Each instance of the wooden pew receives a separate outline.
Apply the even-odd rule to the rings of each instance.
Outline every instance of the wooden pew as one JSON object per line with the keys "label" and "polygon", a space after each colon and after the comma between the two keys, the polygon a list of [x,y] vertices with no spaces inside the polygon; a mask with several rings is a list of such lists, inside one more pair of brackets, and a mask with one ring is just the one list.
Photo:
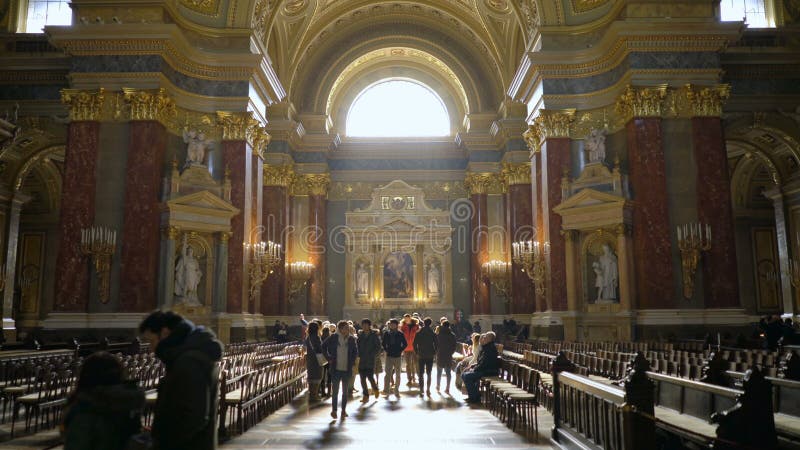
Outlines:
{"label": "wooden pew", "polygon": [[[772,377],[765,377],[772,385],[772,397],[775,425],[779,441],[782,445],[800,448],[800,381],[796,381]],[[741,389],[742,380],[746,374],[739,372],[728,371],[727,374],[732,381],[733,389]]]}

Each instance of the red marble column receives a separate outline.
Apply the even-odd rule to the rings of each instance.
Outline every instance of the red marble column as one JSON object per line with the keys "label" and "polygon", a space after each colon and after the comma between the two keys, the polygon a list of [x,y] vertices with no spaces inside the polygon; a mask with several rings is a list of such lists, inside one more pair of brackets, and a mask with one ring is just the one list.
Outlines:
{"label": "red marble column", "polygon": [[638,297],[636,306],[641,309],[661,309],[674,307],[673,271],[668,206],[668,197],[666,187],[666,173],[662,131],[660,118],[634,118],[626,126],[630,178],[634,203],[633,220],[634,255],[637,259],[636,270],[637,289]]}
{"label": "red marble column", "polygon": [[[509,184],[506,203],[507,209],[507,228],[511,241],[528,240],[535,238],[532,228],[533,218],[532,188],[531,184]],[[533,313],[535,308],[534,288],[529,278],[518,265],[512,262],[511,291],[511,313]]]}
{"label": "red marble column", "polygon": [[243,245],[246,237],[245,231],[246,207],[247,200],[246,196],[247,162],[249,151],[245,140],[222,140],[222,147],[223,161],[230,173],[231,185],[231,202],[235,207],[240,209],[241,213],[231,218],[231,236],[229,240],[228,255],[227,304],[227,313],[243,313],[243,298],[247,293],[243,291],[245,258]]}
{"label": "red marble column", "polygon": [[484,192],[482,193],[474,193],[470,196],[473,207],[473,213],[471,219],[472,246],[471,257],[472,301],[473,314],[491,314],[489,285],[484,278],[482,272],[482,264],[487,261],[489,257],[488,240],[488,195]]}
{"label": "red marble column", "polygon": [[[531,186],[532,204],[532,212],[533,216],[532,223],[535,228],[533,239],[543,243],[545,234],[544,229],[543,197],[542,180],[542,171],[541,152],[537,151],[531,159],[531,170],[532,182]],[[534,307],[536,312],[541,312],[547,309],[545,297],[537,294],[535,289],[533,289]]]}
{"label": "red marble column", "polygon": [[312,193],[309,197],[309,225],[311,231],[308,235],[308,261],[316,267],[311,279],[308,294],[308,313],[312,315],[326,315],[325,307],[326,283],[327,279],[326,270],[326,255],[325,248],[327,237],[326,215],[327,199],[325,194],[316,194]]}
{"label": "red marble column", "polygon": [[554,311],[567,311],[566,270],[566,242],[561,233],[562,217],[551,210],[562,202],[562,178],[564,171],[569,169],[571,165],[571,142],[569,138],[559,137],[547,138],[542,146],[541,155],[543,168],[542,185],[542,204],[545,238],[550,243],[549,268],[549,277],[546,296],[550,299],[550,308]]}
{"label": "red marble column", "polygon": [[692,122],[693,146],[697,171],[697,204],[698,218],[701,223],[710,225],[712,232],[712,245],[710,250],[705,253],[702,263],[706,305],[710,308],[740,307],[737,272],[734,228],[727,155],[724,141],[722,124],[720,117],[693,117]]}
{"label": "red marble column", "polygon": [[58,269],[55,274],[55,291],[54,310],[65,312],[83,312],[87,309],[89,294],[89,262],[80,249],[81,230],[92,226],[95,218],[96,172],[100,124],[96,121],[74,121],[69,124],[65,155],[60,221],[60,237],[58,246],[57,263]]}
{"label": "red marble column", "polygon": [[[250,224],[253,229],[259,229],[260,222],[261,206],[259,199],[262,198],[263,192],[262,162],[259,156],[253,152],[250,159],[251,177],[252,182],[251,187],[251,195]],[[250,299],[248,296],[248,304],[247,311],[253,314],[261,312],[260,306],[261,298]],[[262,290],[264,285],[262,283]]]}
{"label": "red marble column", "polygon": [[164,155],[167,139],[167,133],[165,127],[157,121],[131,121],[130,126],[130,139],[126,169],[124,215],[121,256],[119,297],[121,312],[144,312],[156,308],[158,281],[160,237],[160,211],[159,206],[162,181]]}
{"label": "red marble column", "polygon": [[288,315],[288,307],[286,299],[286,283],[285,270],[287,243],[286,229],[289,223],[289,211],[290,203],[287,186],[264,184],[262,192],[262,224],[265,234],[263,238],[281,244],[283,250],[279,264],[261,287],[261,313],[265,315]]}

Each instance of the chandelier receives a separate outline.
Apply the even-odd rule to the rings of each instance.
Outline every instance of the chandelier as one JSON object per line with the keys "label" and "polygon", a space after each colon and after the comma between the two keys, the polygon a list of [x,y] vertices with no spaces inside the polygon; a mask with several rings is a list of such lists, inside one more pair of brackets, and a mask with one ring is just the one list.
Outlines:
{"label": "chandelier", "polygon": [[519,265],[522,269],[534,283],[537,295],[541,296],[545,295],[546,257],[550,252],[550,242],[541,243],[537,241],[527,240],[512,243],[512,259],[514,263]]}
{"label": "chandelier", "polygon": [[496,288],[500,295],[504,297],[505,301],[509,300],[511,266],[509,262],[498,260],[491,260],[482,264],[483,277],[487,280]]}
{"label": "chandelier", "polygon": [[250,284],[250,298],[254,300],[260,287],[263,283],[279,264],[281,256],[281,245],[271,241],[263,241],[253,244],[248,243],[244,244],[246,253],[250,262],[249,268]]}
{"label": "chandelier", "polygon": [[304,261],[298,261],[287,264],[287,273],[289,284],[289,288],[288,293],[290,301],[295,299],[296,295],[305,287],[315,271],[315,265]]}

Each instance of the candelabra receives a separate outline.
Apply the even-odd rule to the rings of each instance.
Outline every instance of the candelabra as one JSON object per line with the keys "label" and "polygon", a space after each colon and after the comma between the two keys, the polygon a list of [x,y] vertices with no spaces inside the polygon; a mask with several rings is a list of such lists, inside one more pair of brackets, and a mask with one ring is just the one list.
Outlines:
{"label": "candelabra", "polygon": [[293,301],[301,289],[305,287],[313,274],[315,267],[313,264],[306,262],[293,262],[287,265],[288,271],[289,290],[288,293],[290,301]]}
{"label": "candelabra", "polygon": [[685,298],[689,299],[693,296],[694,288],[694,280],[701,251],[707,251],[711,249],[711,229],[709,225],[704,225],[700,223],[683,224],[677,227],[677,240],[681,255],[683,282],[683,294]]}
{"label": "candelabra", "polygon": [[505,261],[495,260],[491,260],[482,264],[482,270],[484,279],[488,280],[497,290],[499,294],[503,297],[505,302],[509,301],[510,280],[511,264]]}
{"label": "candelabra", "polygon": [[262,241],[255,244],[245,243],[245,249],[246,253],[249,257],[250,295],[251,300],[254,300],[259,288],[274,270],[280,262],[281,249],[281,245],[270,241],[266,242]]}
{"label": "candelabra", "polygon": [[377,312],[377,322],[381,322],[383,319],[382,315],[384,307],[383,298],[371,298],[370,303],[371,309]]}
{"label": "candelabra", "polygon": [[425,317],[427,309],[427,305],[428,299],[424,297],[417,297],[414,299],[414,303],[416,307],[420,312],[420,317]]}
{"label": "candelabra", "polygon": [[98,279],[98,292],[100,302],[105,304],[109,301],[110,293],[110,281],[111,259],[116,247],[116,231],[103,227],[94,227],[81,230],[81,243],[80,245],[82,254],[92,257],[94,266]]}
{"label": "candelabra", "polygon": [[528,240],[529,241],[520,241],[512,243],[512,258],[514,262],[522,267],[522,269],[534,283],[536,288],[536,294],[542,297],[545,293],[546,261],[546,257],[550,252],[550,246],[549,242],[539,243],[541,242]]}

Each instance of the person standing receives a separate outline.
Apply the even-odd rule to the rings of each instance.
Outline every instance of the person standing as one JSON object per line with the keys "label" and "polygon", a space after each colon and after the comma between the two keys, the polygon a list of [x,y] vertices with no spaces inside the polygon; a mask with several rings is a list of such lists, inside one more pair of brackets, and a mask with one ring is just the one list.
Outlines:
{"label": "person standing", "polygon": [[401,376],[402,355],[407,345],[405,337],[398,329],[399,322],[396,318],[389,321],[389,329],[383,334],[382,346],[386,354],[384,388],[384,394],[389,396],[392,376],[394,376],[394,387],[395,395],[399,397],[399,387]]}
{"label": "person standing", "polygon": [[407,386],[414,384],[417,371],[416,368],[416,358],[413,345],[419,326],[417,320],[409,314],[405,314],[403,318],[403,322],[401,329],[407,343],[405,350],[404,348],[403,358],[406,364]]}
{"label": "person standing", "polygon": [[332,407],[331,418],[337,419],[337,409],[338,393],[341,387],[341,408],[342,418],[348,417],[346,410],[349,382],[358,352],[356,341],[355,337],[350,333],[350,325],[345,321],[340,321],[337,325],[337,332],[331,335],[323,344],[323,350],[329,361],[332,381]]}
{"label": "person standing", "polygon": [[446,375],[445,393],[449,395],[449,390],[451,379],[451,369],[453,361],[453,354],[456,350],[457,344],[456,336],[451,329],[451,323],[446,320],[441,323],[439,331],[437,335],[437,351],[436,355],[437,377],[436,390],[440,392],[441,378],[443,370]]}
{"label": "person standing", "polygon": [[381,345],[377,330],[373,329],[371,321],[366,318],[362,320],[357,342],[358,345],[359,361],[358,369],[360,377],[362,390],[362,403],[367,403],[369,400],[369,390],[367,384],[367,380],[371,384],[374,396],[377,398],[379,394],[378,387],[374,375],[375,365],[375,361],[381,350]]}
{"label": "person standing", "polygon": [[478,385],[480,378],[497,375],[499,370],[498,357],[498,351],[495,342],[495,333],[490,331],[481,336],[481,351],[476,365],[472,366],[466,371],[461,376],[468,393],[468,403],[480,403],[480,397]]}
{"label": "person standing", "polygon": [[172,312],[154,311],[140,324],[139,331],[154,349],[156,355],[165,365],[165,373],[159,384],[152,428],[152,434],[155,450],[212,450],[217,448],[217,417],[219,369],[218,363],[222,358],[223,347],[212,332],[187,320]]}
{"label": "person standing", "polygon": [[[427,395],[430,396],[431,377],[433,360],[436,355],[436,336],[431,326],[432,322],[431,317],[426,317],[423,321],[423,326],[416,334],[413,345],[415,353],[417,357],[419,381],[420,396],[423,396],[423,389]],[[427,373],[427,383],[425,376]]]}
{"label": "person standing", "polygon": [[67,400],[63,424],[64,450],[125,450],[130,438],[141,431],[140,416],[145,403],[145,393],[133,383],[124,379],[124,369],[118,358],[106,352],[98,352],[87,357],[80,369],[76,387]]}
{"label": "person standing", "polygon": [[306,365],[309,390],[309,402],[316,402],[320,401],[319,390],[323,375],[323,365],[321,365],[317,355],[323,353],[322,346],[322,342],[319,335],[319,324],[313,321],[308,324],[307,333],[308,335],[304,343],[306,350]]}

